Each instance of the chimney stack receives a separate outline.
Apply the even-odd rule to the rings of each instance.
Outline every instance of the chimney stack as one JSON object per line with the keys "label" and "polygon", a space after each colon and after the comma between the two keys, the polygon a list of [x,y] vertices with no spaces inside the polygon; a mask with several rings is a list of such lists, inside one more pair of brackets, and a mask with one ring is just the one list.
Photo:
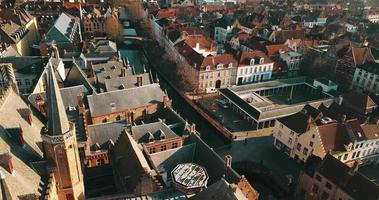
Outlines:
{"label": "chimney stack", "polygon": [[11,174],[13,174],[14,169],[13,162],[13,158],[10,152],[7,152],[7,153],[0,155],[0,165]]}
{"label": "chimney stack", "polygon": [[24,147],[25,143],[25,141],[23,135],[23,130],[20,124],[19,126],[19,142],[22,147]]}
{"label": "chimney stack", "polygon": [[232,156],[230,155],[225,155],[224,157],[224,161],[225,171],[229,168],[231,168],[232,162]]}
{"label": "chimney stack", "polygon": [[137,85],[138,87],[142,86],[142,76],[138,76],[140,77],[137,77]]}
{"label": "chimney stack", "polygon": [[237,189],[237,185],[235,184],[229,184],[229,190],[234,193],[235,193]]}
{"label": "chimney stack", "polygon": [[28,107],[27,120],[30,126],[34,125],[33,124],[33,116],[32,111],[29,103]]}
{"label": "chimney stack", "polygon": [[126,75],[126,69],[125,68],[121,68],[121,77],[125,77]]}

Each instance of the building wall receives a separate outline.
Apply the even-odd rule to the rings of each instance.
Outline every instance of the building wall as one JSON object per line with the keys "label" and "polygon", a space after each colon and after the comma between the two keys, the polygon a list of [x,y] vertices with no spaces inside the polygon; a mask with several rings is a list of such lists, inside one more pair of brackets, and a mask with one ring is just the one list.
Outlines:
{"label": "building wall", "polygon": [[158,141],[154,141],[143,145],[146,150],[146,152],[150,154],[159,152],[176,148],[182,146],[183,142],[182,138],[178,137],[174,137],[176,138],[168,139],[162,139]]}
{"label": "building wall", "polygon": [[106,29],[105,28],[105,19],[102,17],[84,17],[83,21],[84,31],[87,33],[105,33]]}
{"label": "building wall", "polygon": [[294,158],[295,154],[294,153],[294,149],[296,146],[298,135],[298,133],[296,133],[281,123],[277,120],[276,121],[273,134],[274,140],[274,144],[277,149],[282,150],[292,158]]}
{"label": "building wall", "polygon": [[220,88],[231,87],[229,86],[234,85],[233,77],[233,73],[236,69],[236,67],[232,67],[230,68],[225,68],[218,70],[206,71],[200,71],[199,76],[199,89],[203,91],[207,89],[208,88],[216,88],[216,82],[220,82]]}
{"label": "building wall", "polygon": [[272,76],[273,64],[275,63],[269,63],[267,64],[250,65],[244,66],[239,66],[237,72],[236,82],[233,84],[239,84],[240,80],[242,84],[246,83],[257,82],[268,80],[270,80]]}
{"label": "building wall", "polygon": [[153,114],[157,112],[157,111],[161,105],[161,103],[157,104],[150,104],[142,107],[131,109],[125,110],[120,112],[110,113],[105,115],[99,116],[92,116],[92,124],[98,124],[108,122],[113,122],[121,120],[126,120],[128,123],[133,124],[132,119],[132,114],[130,113],[134,113],[133,115],[134,121],[140,120],[140,119],[144,117],[148,117]]}
{"label": "building wall", "polygon": [[91,168],[91,167],[95,167],[103,165],[107,165],[110,164],[109,156],[108,155],[108,151],[106,150],[98,150],[100,151],[91,152],[90,155],[86,155],[86,167]]}
{"label": "building wall", "polygon": [[373,93],[375,94],[379,93],[379,75],[377,74],[371,73],[365,70],[360,68],[356,68],[355,71],[352,83],[354,87],[358,88],[364,91],[368,91]]}

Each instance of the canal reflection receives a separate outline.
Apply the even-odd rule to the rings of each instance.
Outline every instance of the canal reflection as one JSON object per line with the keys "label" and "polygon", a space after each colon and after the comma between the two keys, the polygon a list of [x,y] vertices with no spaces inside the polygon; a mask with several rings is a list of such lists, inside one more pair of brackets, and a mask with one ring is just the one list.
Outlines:
{"label": "canal reflection", "polygon": [[[173,108],[185,119],[190,123],[195,123],[197,131],[201,133],[201,137],[207,144],[213,148],[217,148],[228,144],[228,141],[200,115],[190,107],[187,103],[162,77],[158,77],[160,85],[163,90],[166,90],[169,96],[173,101]],[[157,74],[150,64],[148,60],[143,52],[142,46],[135,42],[127,41],[119,44],[119,49],[122,57],[129,60],[130,64],[133,66],[136,73],[143,73],[145,67],[147,71],[149,68],[152,72],[153,78],[156,79]]]}

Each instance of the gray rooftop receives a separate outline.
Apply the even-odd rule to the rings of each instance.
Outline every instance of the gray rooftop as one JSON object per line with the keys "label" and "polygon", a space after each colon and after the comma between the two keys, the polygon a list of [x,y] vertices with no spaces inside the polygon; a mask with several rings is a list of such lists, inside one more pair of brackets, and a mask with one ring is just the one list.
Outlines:
{"label": "gray rooftop", "polygon": [[117,121],[115,122],[104,123],[93,125],[89,125],[88,128],[88,137],[87,144],[91,147],[97,143],[101,146],[99,147],[103,147],[107,148],[107,145],[109,141],[116,142],[118,138],[122,132],[123,131],[128,128],[128,124],[124,121]]}
{"label": "gray rooftop", "polygon": [[118,90],[99,94],[89,95],[88,98],[88,103],[91,114],[91,116],[99,116],[111,113],[119,112],[123,111],[127,109],[137,108],[143,106],[151,104],[156,104],[163,101],[165,94],[160,87],[159,84],[151,84],[143,86],[129,89]]}
{"label": "gray rooftop", "polygon": [[151,139],[156,140],[160,140],[163,135],[164,139],[166,139],[175,138],[173,137],[178,137],[165,123],[161,122],[156,122],[154,123],[150,123],[131,127],[131,133],[134,139],[139,143],[148,143],[150,138]]}

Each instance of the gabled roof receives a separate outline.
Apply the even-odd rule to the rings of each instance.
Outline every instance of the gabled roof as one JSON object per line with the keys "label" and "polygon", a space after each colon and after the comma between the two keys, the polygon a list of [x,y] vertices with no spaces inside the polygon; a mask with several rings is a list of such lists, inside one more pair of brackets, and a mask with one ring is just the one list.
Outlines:
{"label": "gabled roof", "polygon": [[359,92],[353,91],[343,95],[343,100],[344,102],[348,102],[349,104],[354,106],[360,109],[364,109],[368,108],[375,107],[377,106],[370,96]]}
{"label": "gabled roof", "polygon": [[152,104],[156,104],[163,101],[165,94],[160,87],[159,84],[151,84],[143,86],[134,88],[119,90],[98,94],[87,96],[89,108],[91,113],[91,117],[99,116],[112,113],[123,111],[127,109],[131,109]]}
{"label": "gabled roof", "polygon": [[[199,193],[189,198],[191,200],[219,199],[226,200],[247,200],[247,198],[237,186],[238,185],[231,186],[225,179],[221,178],[220,180],[213,184],[208,187]],[[231,188],[231,187],[236,187],[234,192]]]}
{"label": "gabled roof", "polygon": [[377,200],[379,197],[379,186],[360,173],[358,172],[354,172],[346,165],[332,156],[327,154],[320,164],[317,168],[316,171],[333,183],[335,184],[354,199],[362,199],[363,196],[365,200]]}
{"label": "gabled roof", "polygon": [[349,136],[347,128],[344,124],[338,123],[331,123],[329,124],[328,124],[317,126],[317,130],[321,139],[321,140],[325,153],[327,153],[330,151],[334,152],[337,151],[345,151],[345,145],[347,145],[352,142]]}
{"label": "gabled roof", "polygon": [[250,63],[251,59],[255,59],[254,65],[255,64],[259,64],[259,59],[262,58],[264,59],[264,62],[261,64],[266,64],[273,63],[273,62],[264,52],[260,51],[243,51],[239,56],[237,55],[239,58],[239,66],[243,66],[250,65]]}
{"label": "gabled roof", "polygon": [[266,45],[266,48],[269,56],[278,55],[281,51],[285,52],[290,50],[288,46],[284,44],[277,44],[273,45]]}
{"label": "gabled roof", "polygon": [[[145,124],[136,126],[132,126],[131,131],[130,133],[135,140],[139,143],[149,143],[149,139],[160,140],[163,135],[165,139],[169,139],[173,138],[178,137],[164,122],[159,121],[159,122]],[[151,134],[152,137],[153,135],[153,138],[149,138]]]}

